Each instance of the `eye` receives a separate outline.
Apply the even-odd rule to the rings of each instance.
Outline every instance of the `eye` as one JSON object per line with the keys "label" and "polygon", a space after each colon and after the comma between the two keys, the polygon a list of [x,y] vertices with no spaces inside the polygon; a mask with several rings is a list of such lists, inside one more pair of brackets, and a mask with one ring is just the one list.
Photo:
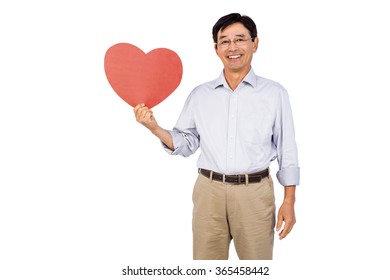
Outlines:
{"label": "eye", "polygon": [[238,39],[236,39],[235,42],[242,43],[240,42],[244,42],[244,40],[240,38]]}
{"label": "eye", "polygon": [[220,42],[220,45],[229,45],[230,43],[230,41],[226,40],[224,40]]}

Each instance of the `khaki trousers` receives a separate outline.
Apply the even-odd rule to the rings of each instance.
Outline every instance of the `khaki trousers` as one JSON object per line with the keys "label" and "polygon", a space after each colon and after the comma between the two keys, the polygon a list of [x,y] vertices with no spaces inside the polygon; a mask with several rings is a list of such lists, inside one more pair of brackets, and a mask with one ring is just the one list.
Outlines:
{"label": "khaki trousers", "polygon": [[232,239],[239,259],[244,260],[268,260],[272,259],[274,237],[275,215],[275,203],[273,182],[271,177],[263,178],[260,183],[232,185],[212,180],[200,174],[199,174],[193,190],[193,260],[226,260],[229,256],[229,246]]}

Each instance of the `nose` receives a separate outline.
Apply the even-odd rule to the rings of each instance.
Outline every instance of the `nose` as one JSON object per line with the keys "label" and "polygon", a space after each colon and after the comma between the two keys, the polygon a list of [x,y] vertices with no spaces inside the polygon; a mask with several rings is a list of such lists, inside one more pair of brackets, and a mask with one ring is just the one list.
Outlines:
{"label": "nose", "polygon": [[228,47],[228,50],[233,50],[237,49],[237,46],[235,42],[234,41],[230,41],[230,43]]}

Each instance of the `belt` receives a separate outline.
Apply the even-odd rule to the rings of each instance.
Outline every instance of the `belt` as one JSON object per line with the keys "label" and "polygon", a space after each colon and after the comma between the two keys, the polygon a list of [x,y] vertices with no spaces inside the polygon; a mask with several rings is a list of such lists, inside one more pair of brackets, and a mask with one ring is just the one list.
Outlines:
{"label": "belt", "polygon": [[219,181],[224,183],[235,184],[246,184],[246,176],[248,179],[247,183],[257,183],[261,182],[262,179],[268,177],[269,175],[269,170],[268,168],[264,170],[259,172],[247,174],[227,175],[219,173],[204,169],[199,169],[199,173],[213,180]]}

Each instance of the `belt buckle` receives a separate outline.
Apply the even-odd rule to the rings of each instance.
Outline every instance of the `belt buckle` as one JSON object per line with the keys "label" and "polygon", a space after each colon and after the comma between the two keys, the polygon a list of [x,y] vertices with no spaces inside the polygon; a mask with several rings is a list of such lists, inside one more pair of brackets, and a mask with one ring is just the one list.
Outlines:
{"label": "belt buckle", "polygon": [[222,174],[222,180],[223,184],[227,183],[225,181],[225,174]]}

